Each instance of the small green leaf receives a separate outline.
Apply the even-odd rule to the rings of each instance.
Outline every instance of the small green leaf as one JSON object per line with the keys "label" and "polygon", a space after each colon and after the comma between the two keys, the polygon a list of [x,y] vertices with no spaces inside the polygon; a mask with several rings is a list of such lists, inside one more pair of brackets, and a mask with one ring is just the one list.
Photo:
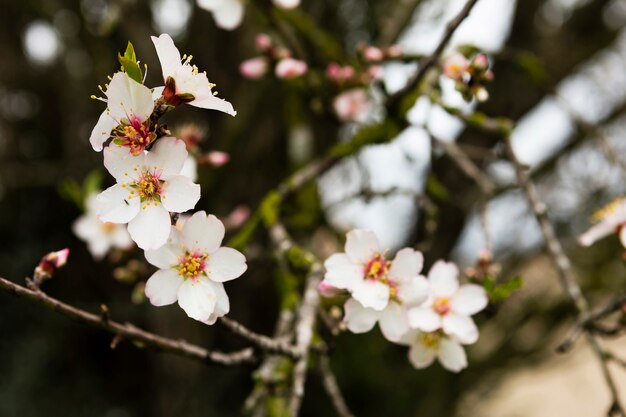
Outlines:
{"label": "small green leaf", "polygon": [[136,58],[135,52],[132,43],[128,41],[128,45],[124,54],[125,55],[118,54],[118,59],[123,69],[128,75],[130,78],[139,83],[143,83],[143,75]]}
{"label": "small green leaf", "polygon": [[523,279],[518,276],[499,284],[496,282],[494,277],[488,275],[483,278],[482,284],[486,291],[491,303],[498,303],[506,300],[516,291],[522,288],[523,284]]}
{"label": "small green leaf", "polygon": [[268,194],[261,203],[259,209],[260,214],[263,221],[267,226],[271,226],[277,221],[282,200],[281,196],[278,192],[274,191]]}

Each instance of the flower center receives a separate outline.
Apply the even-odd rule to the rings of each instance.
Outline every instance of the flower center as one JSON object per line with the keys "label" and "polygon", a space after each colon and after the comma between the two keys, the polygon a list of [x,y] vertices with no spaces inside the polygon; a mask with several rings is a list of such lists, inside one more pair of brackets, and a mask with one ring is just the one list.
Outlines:
{"label": "flower center", "polygon": [[437,332],[432,332],[430,333],[424,333],[420,334],[419,338],[422,345],[429,348],[437,351],[441,342],[441,335]]}
{"label": "flower center", "polygon": [[208,258],[208,254],[204,253],[191,253],[187,252],[186,255],[180,257],[178,267],[178,274],[185,278],[196,279],[202,273],[203,273],[206,266],[206,262]]}
{"label": "flower center", "polygon": [[435,300],[433,306],[434,311],[441,315],[446,315],[450,310],[451,309],[450,305],[450,301],[447,297],[443,297]]}
{"label": "flower center", "polygon": [[132,117],[128,124],[121,125],[114,131],[114,143],[121,146],[128,147],[131,153],[136,156],[143,152],[146,147],[156,139],[156,133],[150,130],[150,122],[148,121],[143,123],[136,117]]}
{"label": "flower center", "polygon": [[367,262],[364,268],[364,278],[378,281],[388,286],[391,299],[397,299],[397,286],[395,282],[389,278],[388,274],[391,264],[391,262],[385,259],[384,255],[378,254]]}
{"label": "flower center", "polygon": [[103,222],[101,225],[101,229],[103,233],[108,235],[113,233],[115,231],[116,225],[116,224],[108,222]]}
{"label": "flower center", "polygon": [[134,180],[130,185],[135,191],[131,191],[131,195],[137,193],[140,198],[141,202],[150,201],[161,201],[161,195],[163,191],[163,182],[160,178],[160,173],[155,172],[143,171],[138,180]]}

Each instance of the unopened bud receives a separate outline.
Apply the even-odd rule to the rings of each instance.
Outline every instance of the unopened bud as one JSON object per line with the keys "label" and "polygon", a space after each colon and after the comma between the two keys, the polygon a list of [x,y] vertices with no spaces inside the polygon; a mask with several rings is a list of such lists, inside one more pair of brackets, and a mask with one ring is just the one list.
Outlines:
{"label": "unopened bud", "polygon": [[275,73],[278,78],[285,79],[291,79],[299,77],[303,75],[307,72],[308,68],[307,64],[304,62],[296,59],[290,58],[284,58],[278,62],[275,69]]}
{"label": "unopened bud", "polygon": [[329,298],[333,297],[341,293],[341,290],[335,287],[329,283],[325,280],[323,280],[319,283],[318,288],[318,290],[320,294],[324,297]]}
{"label": "unopened bud", "polygon": [[258,33],[255,39],[255,42],[258,49],[264,52],[265,52],[272,48],[272,41],[270,37],[266,34],[262,33]]}
{"label": "unopened bud", "polygon": [[480,71],[484,71],[488,69],[489,65],[489,59],[486,54],[483,53],[479,53],[473,57],[471,61],[471,65],[475,70]]}
{"label": "unopened bud", "polygon": [[36,286],[40,285],[43,280],[52,278],[58,269],[64,266],[67,262],[69,254],[69,249],[66,248],[59,251],[46,254],[40,261],[34,272],[34,279]]}
{"label": "unopened bud", "polygon": [[267,58],[263,57],[256,57],[244,61],[240,64],[239,69],[242,76],[249,79],[259,79],[263,77],[267,72],[269,66]]}
{"label": "unopened bud", "polygon": [[381,61],[384,57],[382,50],[376,47],[372,46],[367,46],[363,52],[363,56],[366,61],[373,62],[377,62]]}
{"label": "unopened bud", "polygon": [[245,223],[250,216],[251,212],[250,208],[246,205],[238,205],[228,216],[225,220],[224,224],[227,229],[235,229],[239,227]]}
{"label": "unopened bud", "polygon": [[199,157],[199,162],[211,165],[215,167],[220,167],[224,165],[229,162],[230,157],[228,153],[219,151],[211,151]]}

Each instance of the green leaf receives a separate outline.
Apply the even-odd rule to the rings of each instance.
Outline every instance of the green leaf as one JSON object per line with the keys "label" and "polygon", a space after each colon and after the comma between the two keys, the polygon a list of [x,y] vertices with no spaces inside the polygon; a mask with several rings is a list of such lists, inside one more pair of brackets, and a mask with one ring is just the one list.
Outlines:
{"label": "green leaf", "polygon": [[483,279],[482,284],[486,291],[491,303],[498,303],[506,300],[516,291],[522,288],[523,284],[523,278],[518,276],[499,284],[495,280],[494,276],[486,275]]}
{"label": "green leaf", "polygon": [[102,171],[98,170],[92,170],[86,177],[83,183],[83,194],[85,197],[99,192],[103,188],[101,187],[103,176]]}
{"label": "green leaf", "polygon": [[441,201],[450,201],[450,195],[446,187],[439,181],[435,175],[431,173],[428,177],[426,184],[426,194]]}
{"label": "green leaf", "polygon": [[135,52],[132,44],[129,40],[126,50],[123,55],[118,53],[118,59],[123,69],[128,75],[130,78],[139,83],[143,83],[143,75],[136,58]]}
{"label": "green leaf", "polygon": [[280,209],[280,205],[282,201],[281,195],[277,191],[272,191],[267,195],[261,203],[259,209],[260,214],[263,221],[267,226],[271,226],[277,221]]}

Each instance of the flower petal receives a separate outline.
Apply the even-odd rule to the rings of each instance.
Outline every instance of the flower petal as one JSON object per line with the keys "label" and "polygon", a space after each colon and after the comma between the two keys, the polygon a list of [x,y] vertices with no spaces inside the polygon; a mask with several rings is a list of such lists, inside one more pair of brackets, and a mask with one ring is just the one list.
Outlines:
{"label": "flower petal", "polygon": [[189,104],[196,107],[207,109],[217,110],[228,114],[232,116],[236,116],[237,112],[234,110],[233,105],[229,102],[223,99],[211,95],[202,99],[196,100],[191,101]]}
{"label": "flower petal", "polygon": [[337,288],[351,290],[358,284],[363,281],[363,267],[352,262],[346,254],[342,253],[338,253],[330,256],[324,263],[326,271],[324,279],[331,285]]}
{"label": "flower petal", "polygon": [[212,215],[207,216],[204,211],[200,211],[193,214],[184,224],[181,235],[181,239],[183,243],[189,251],[199,250],[201,252],[209,254],[216,251],[220,246],[225,233],[225,228],[221,221]]}
{"label": "flower petal", "polygon": [[416,308],[408,309],[408,323],[411,328],[415,328],[421,330],[425,332],[432,332],[440,328],[442,324],[440,316],[430,308],[418,307]]}
{"label": "flower petal", "polygon": [[390,302],[386,308],[382,312],[379,322],[380,327],[383,334],[386,339],[392,342],[396,342],[400,340],[403,335],[409,330],[407,313],[405,309],[395,302]]}
{"label": "flower petal", "polygon": [[157,249],[147,250],[144,253],[146,260],[151,264],[161,269],[168,269],[176,266],[179,262],[179,257],[184,254],[179,245],[170,242]]}
{"label": "flower petal", "polygon": [[160,204],[156,203],[145,203],[135,218],[129,222],[128,231],[133,239],[141,249],[147,250],[150,249],[158,249],[166,243],[170,234],[171,228],[171,222],[169,214],[165,208]]}
{"label": "flower petal", "polygon": [[484,309],[488,303],[488,298],[483,287],[474,284],[462,285],[451,299],[450,304],[452,311],[459,314],[468,316],[473,315]]}
{"label": "flower petal", "polygon": [[379,244],[376,235],[370,231],[356,229],[348,232],[345,247],[345,251],[348,256],[354,263],[365,264],[380,251]]}
{"label": "flower petal", "polygon": [[102,192],[96,197],[97,213],[99,219],[104,222],[119,223],[126,223],[133,219],[138,213],[140,209],[140,202],[138,197],[133,197],[129,195],[129,191],[121,186],[119,183]]}
{"label": "flower petal", "polygon": [[422,344],[418,342],[412,345],[409,351],[408,356],[410,362],[415,368],[420,369],[426,368],[432,364],[437,354],[435,350]]}
{"label": "flower petal", "polygon": [[98,120],[91,133],[89,141],[95,151],[101,151],[105,142],[111,137],[111,131],[119,124],[110,116],[108,108],[100,116]]}
{"label": "flower petal", "polygon": [[181,66],[181,56],[171,37],[167,34],[162,34],[158,37],[152,36],[151,38],[156,50],[162,69],[163,79],[165,80]]}
{"label": "flower petal", "polygon": [[411,248],[404,248],[397,252],[396,256],[392,262],[389,272],[389,277],[397,281],[401,282],[410,280],[415,277],[418,276],[422,269],[424,259],[422,253]]}
{"label": "flower petal", "polygon": [[210,280],[217,282],[225,282],[239,277],[247,270],[246,257],[238,251],[234,249],[226,247],[222,247],[210,254],[205,270]]}
{"label": "flower petal", "polygon": [[188,177],[181,175],[171,177],[171,178],[163,183],[163,190],[161,197],[163,206],[170,212],[181,213],[193,209],[200,198],[200,185],[193,183]]}
{"label": "flower petal", "polygon": [[397,291],[398,298],[402,301],[405,306],[415,306],[421,304],[428,298],[430,287],[426,278],[420,275],[403,282],[398,286]]}
{"label": "flower petal", "polygon": [[201,277],[196,280],[188,279],[183,282],[178,291],[178,302],[180,306],[186,313],[189,317],[202,322],[207,322],[214,312],[217,301],[217,295],[214,287],[209,284],[207,278]]}
{"label": "flower petal", "polygon": [[163,269],[155,272],[148,280],[145,287],[145,294],[153,306],[159,306],[170,305],[177,301],[179,288],[183,282],[183,278],[174,270],[170,269],[164,270]]}
{"label": "flower petal", "polygon": [[438,359],[444,368],[453,372],[458,372],[467,367],[467,359],[466,354],[462,346],[458,343],[446,338],[443,338],[439,347],[437,354]]}
{"label": "flower petal", "polygon": [[473,344],[478,340],[479,332],[474,322],[470,317],[458,314],[450,313],[443,317],[442,322],[442,327],[445,333],[455,337],[461,344]]}
{"label": "flower petal", "polygon": [[167,181],[171,177],[179,175],[182,168],[188,155],[184,141],[171,137],[164,137],[157,140],[150,152],[146,154],[145,166],[152,168],[157,169],[161,172],[160,179]]}
{"label": "flower petal", "polygon": [[128,122],[130,117],[136,117],[142,122],[148,119],[152,113],[154,108],[154,103],[150,89],[132,79],[125,72],[117,72],[113,76],[106,91],[107,101],[110,114],[113,118],[119,122]]}
{"label": "flower petal", "polygon": [[386,285],[378,281],[366,280],[367,281],[362,281],[353,288],[352,293],[352,297],[366,307],[372,308],[376,310],[382,310],[389,304],[389,287]]}
{"label": "flower petal", "polygon": [[363,307],[359,302],[351,298],[347,300],[344,306],[345,313],[344,320],[348,329],[349,330],[354,333],[364,333],[369,331],[374,327],[380,316],[380,312],[372,309]]}
{"label": "flower petal", "polygon": [[446,262],[439,260],[431,268],[428,277],[432,293],[437,297],[445,297],[450,298],[457,290],[459,286],[458,279],[458,269],[454,263]]}
{"label": "flower petal", "polygon": [[215,19],[217,26],[226,30],[232,30],[238,27],[243,19],[244,11],[244,4],[239,0],[229,0],[223,2],[223,5],[219,8],[213,10],[213,15]]}
{"label": "flower petal", "polygon": [[105,149],[103,153],[104,159],[104,165],[109,172],[116,180],[119,184],[129,183],[140,175],[140,173],[145,162],[145,156],[142,154],[135,156],[130,153],[128,148],[115,145],[112,144]]}

